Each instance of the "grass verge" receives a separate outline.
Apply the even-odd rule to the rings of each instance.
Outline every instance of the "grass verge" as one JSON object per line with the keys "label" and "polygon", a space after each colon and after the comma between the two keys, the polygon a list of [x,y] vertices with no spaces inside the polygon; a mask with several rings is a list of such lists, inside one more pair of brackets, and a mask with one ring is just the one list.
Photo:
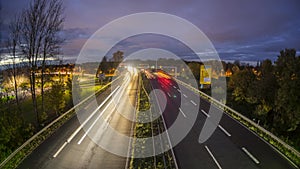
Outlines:
{"label": "grass verge", "polygon": [[[146,149],[147,146],[144,144],[152,144],[146,139],[160,134],[165,130],[163,123],[162,118],[160,117],[152,121],[152,118],[149,96],[144,86],[151,86],[143,83],[149,83],[150,82],[145,78],[139,78],[143,81],[138,83],[140,84],[138,95],[138,103],[136,117],[136,121],[151,121],[147,123],[136,122],[134,128],[134,138],[132,144],[132,149],[129,169],[150,169],[154,168],[159,169],[168,169],[175,168],[174,160],[170,150],[155,156],[148,157],[142,158],[137,158],[137,154],[139,154],[139,157],[145,155],[149,153]],[[152,143],[153,144],[163,144],[167,142],[159,143]],[[155,147],[160,147],[156,145]],[[150,110],[150,111],[145,110]]]}
{"label": "grass verge", "polygon": [[[14,155],[8,160],[1,164],[0,168],[7,169],[13,169],[17,167],[22,161],[24,159],[36,148],[66,122],[70,119],[76,114],[74,108],[71,109],[63,114],[47,126],[26,142],[13,153]],[[94,93],[100,94],[107,89],[110,85],[110,82],[109,84],[104,86],[96,92]],[[76,105],[79,106],[84,106],[89,103],[92,99],[88,99],[80,105]],[[92,98],[94,97],[89,97]]]}

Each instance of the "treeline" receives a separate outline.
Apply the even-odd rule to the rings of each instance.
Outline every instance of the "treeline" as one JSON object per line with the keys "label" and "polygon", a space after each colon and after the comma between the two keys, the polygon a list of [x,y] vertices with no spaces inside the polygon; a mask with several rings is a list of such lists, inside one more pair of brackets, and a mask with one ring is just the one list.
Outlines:
{"label": "treeline", "polygon": [[[72,92],[80,93],[81,91],[78,80],[76,80],[60,75],[58,81],[49,80],[48,82],[52,85],[45,91],[44,96],[45,109],[43,112],[41,105],[42,102],[40,93],[37,97],[38,109],[39,113],[39,126],[36,125],[36,121],[35,114],[32,108],[32,102],[30,97],[26,97],[24,100],[19,100],[19,104],[16,104],[16,97],[4,97],[0,98],[0,161],[4,160],[8,155],[12,153],[15,149],[21,145],[35,133],[40,129],[53,120],[72,107],[73,107]],[[72,91],[72,85],[77,85],[78,87]]]}
{"label": "treeline", "polygon": [[[59,34],[62,31],[64,19],[63,14],[64,9],[62,0],[33,0],[29,3],[28,7],[14,17],[9,24],[8,38],[6,42],[7,51],[11,56],[11,66],[12,70],[11,72],[16,100],[17,105],[19,105],[18,90],[19,87],[17,79],[18,71],[20,68],[18,63],[20,60],[25,61],[28,74],[31,98],[33,111],[36,115],[36,121],[35,126],[38,127],[41,125],[40,117],[46,109],[45,104],[45,81],[46,83],[45,75],[47,60],[57,56],[60,51],[60,47],[64,40]],[[41,111],[38,107],[38,89],[40,89],[41,97]],[[39,67],[41,67],[40,85],[37,87],[37,73],[39,73]]]}
{"label": "treeline", "polygon": [[234,72],[229,81],[228,86],[228,97],[227,104],[231,107],[241,112],[259,124],[295,147],[300,151],[300,130],[299,126],[300,120],[300,56],[296,56],[296,50],[292,49],[286,49],[281,52],[277,59],[273,64],[271,60],[265,60],[263,61],[255,67],[251,66],[244,66],[236,65],[240,68]]}
{"label": "treeline", "polygon": [[[53,112],[56,116],[65,108],[68,103],[65,98],[65,92],[69,86],[60,76],[58,81],[51,81],[46,71],[47,65],[47,60],[56,57],[60,51],[60,47],[64,40],[59,36],[63,28],[64,17],[63,14],[64,9],[62,0],[31,0],[27,8],[17,15],[13,17],[9,25],[8,38],[6,42],[7,53],[11,56],[11,63],[7,66],[9,67],[7,76],[11,78],[11,83],[13,90],[13,97],[0,97],[0,162],[16,148],[23,143],[43,126],[50,119],[46,116]],[[18,77],[24,68],[27,68],[25,74],[29,80],[29,93],[30,99],[20,100],[18,96],[23,90]],[[49,82],[49,87],[45,85]],[[19,64],[20,61],[25,64]]]}

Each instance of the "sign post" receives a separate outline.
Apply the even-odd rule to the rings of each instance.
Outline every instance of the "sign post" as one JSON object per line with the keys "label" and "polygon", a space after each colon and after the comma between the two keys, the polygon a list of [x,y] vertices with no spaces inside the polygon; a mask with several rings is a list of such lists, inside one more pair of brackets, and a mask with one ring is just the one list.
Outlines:
{"label": "sign post", "polygon": [[210,65],[201,65],[200,68],[200,84],[202,89],[203,87],[203,85],[210,85],[211,83],[211,75],[212,69]]}

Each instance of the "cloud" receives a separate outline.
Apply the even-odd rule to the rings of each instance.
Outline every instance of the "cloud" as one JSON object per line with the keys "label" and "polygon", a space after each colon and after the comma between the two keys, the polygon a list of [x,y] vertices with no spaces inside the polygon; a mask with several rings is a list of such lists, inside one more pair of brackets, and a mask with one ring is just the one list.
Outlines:
{"label": "cloud", "polygon": [[65,29],[61,32],[61,36],[63,36],[66,40],[81,39],[87,39],[92,35],[93,31],[88,28],[68,28],[70,29]]}
{"label": "cloud", "polygon": [[[157,0],[149,1],[138,1],[124,0],[120,1],[76,0],[64,0],[66,20],[64,25],[66,30],[62,34],[68,39],[63,52],[68,55],[78,55],[80,49],[87,39],[97,30],[109,22],[122,16],[138,12],[163,12],[173,14],[188,20],[198,27],[209,37],[219,53],[222,59],[259,60],[266,57],[272,59],[276,58],[279,51],[285,48],[294,48],[300,52],[300,13],[299,8],[300,4],[299,0],[264,0],[265,1],[257,0],[248,1],[232,0],[228,1],[218,0],[213,1],[209,0],[194,0],[180,1],[182,0],[166,1]],[[160,47],[171,50],[181,56],[190,57],[188,53],[184,48],[178,47],[178,43],[174,41],[162,40],[156,43],[149,37],[145,39],[129,39],[122,44],[118,44],[115,48],[130,52],[149,47]],[[3,2],[1,13],[3,20],[3,26],[1,27],[2,37],[5,37],[5,25],[16,12],[19,12],[28,5],[29,0],[20,1],[18,0],[12,0]]]}

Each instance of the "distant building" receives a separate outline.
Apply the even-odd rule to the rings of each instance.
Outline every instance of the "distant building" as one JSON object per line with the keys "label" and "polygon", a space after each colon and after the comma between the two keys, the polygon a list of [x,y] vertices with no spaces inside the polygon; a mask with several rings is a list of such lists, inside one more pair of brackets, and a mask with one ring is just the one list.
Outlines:
{"label": "distant building", "polygon": [[232,76],[232,72],[230,68],[228,68],[225,73],[226,78],[227,77],[231,77]]}

